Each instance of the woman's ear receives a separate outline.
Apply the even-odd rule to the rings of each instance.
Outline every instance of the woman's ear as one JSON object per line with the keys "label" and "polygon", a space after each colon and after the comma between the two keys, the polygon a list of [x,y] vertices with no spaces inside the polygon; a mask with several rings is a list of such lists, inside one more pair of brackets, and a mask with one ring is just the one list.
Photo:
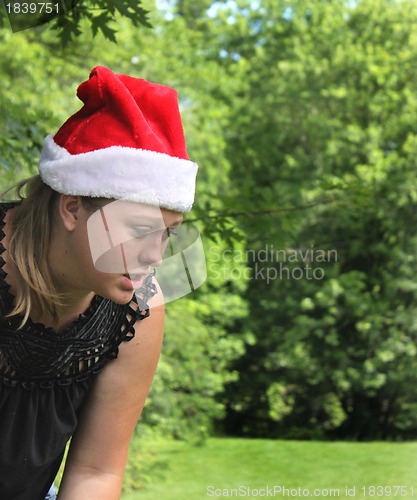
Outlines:
{"label": "woman's ear", "polygon": [[59,212],[60,218],[64,227],[67,231],[71,232],[75,230],[79,222],[81,217],[83,208],[80,196],[66,195],[61,194],[59,201]]}

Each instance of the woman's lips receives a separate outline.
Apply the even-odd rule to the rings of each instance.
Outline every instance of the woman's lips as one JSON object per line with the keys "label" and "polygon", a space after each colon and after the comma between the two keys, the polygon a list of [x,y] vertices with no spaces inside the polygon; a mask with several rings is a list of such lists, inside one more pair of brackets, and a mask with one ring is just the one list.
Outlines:
{"label": "woman's lips", "polygon": [[136,290],[140,288],[142,285],[144,280],[147,275],[145,274],[133,274],[128,273],[130,274],[124,274],[123,277],[126,281],[126,283],[132,290]]}

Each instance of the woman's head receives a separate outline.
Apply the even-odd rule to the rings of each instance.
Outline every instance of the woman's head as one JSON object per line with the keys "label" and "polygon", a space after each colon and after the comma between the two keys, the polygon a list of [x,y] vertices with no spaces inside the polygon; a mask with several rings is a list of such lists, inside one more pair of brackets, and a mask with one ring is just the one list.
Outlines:
{"label": "woman's head", "polygon": [[34,303],[45,313],[57,317],[64,297],[58,292],[48,257],[52,242],[60,241],[74,252],[81,246],[81,255],[91,260],[92,267],[88,277],[94,281],[95,272],[105,275],[118,274],[129,278],[132,286],[137,285],[145,272],[160,262],[169,231],[181,221],[181,213],[189,211],[193,203],[197,165],[188,159],[176,91],[168,87],[125,75],[117,75],[105,67],[95,67],[88,80],[79,86],[77,94],[84,104],[82,108],[65,122],[55,135],[46,137],[39,165],[40,176],[26,183],[27,196],[17,208],[14,215],[14,232],[11,244],[11,254],[21,273],[25,284],[16,299],[16,306],[12,314],[22,313],[27,318]]}
{"label": "woman's head", "polygon": [[[115,200],[108,203],[95,204],[93,200],[71,195],[61,195],[58,203],[57,214],[51,239],[52,255],[61,257],[61,261],[65,261],[65,267],[55,279],[61,289],[83,289],[87,293],[91,291],[119,303],[126,303],[131,299],[134,291],[139,288],[146,277],[161,264],[170,235],[181,222],[183,217],[180,213],[138,203]],[[130,296],[125,293],[130,291]]]}
{"label": "woman's head", "polygon": [[[126,303],[130,301],[135,290],[139,288],[147,275],[160,265],[169,237],[183,221],[181,213],[138,203],[60,194],[45,184],[38,175],[18,185],[18,194],[21,201],[14,211],[12,236],[8,250],[22,277],[22,284],[17,289],[15,306],[10,315],[22,314],[26,321],[33,306],[42,314],[59,320],[60,310],[66,299],[65,290],[77,288],[86,293],[93,292],[119,303]],[[56,274],[53,259],[60,259],[62,272]]]}

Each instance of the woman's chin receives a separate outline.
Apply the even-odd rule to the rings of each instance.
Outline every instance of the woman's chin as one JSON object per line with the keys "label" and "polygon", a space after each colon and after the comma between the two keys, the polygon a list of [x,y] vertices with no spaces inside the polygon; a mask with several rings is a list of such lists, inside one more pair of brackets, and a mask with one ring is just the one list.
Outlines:
{"label": "woman's chin", "polygon": [[134,295],[134,291],[132,288],[128,289],[120,288],[115,288],[111,290],[106,291],[108,292],[104,294],[105,298],[107,298],[113,302],[119,305],[123,305],[129,303],[132,299]]}

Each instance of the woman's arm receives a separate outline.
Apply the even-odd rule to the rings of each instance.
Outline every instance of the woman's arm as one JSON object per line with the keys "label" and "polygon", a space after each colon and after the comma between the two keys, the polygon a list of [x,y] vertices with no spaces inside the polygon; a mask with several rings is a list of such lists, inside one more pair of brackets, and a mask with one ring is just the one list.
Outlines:
{"label": "woman's arm", "polygon": [[136,323],[136,334],[132,340],[121,345],[118,357],[107,365],[97,378],[83,410],[77,430],[72,440],[59,493],[59,500],[78,500],[84,498],[107,500],[118,500],[120,497],[129,444],[136,424],[143,408],[156,368],[162,344],[164,319],[164,306],[152,307],[150,302],[151,312],[149,317]]}

